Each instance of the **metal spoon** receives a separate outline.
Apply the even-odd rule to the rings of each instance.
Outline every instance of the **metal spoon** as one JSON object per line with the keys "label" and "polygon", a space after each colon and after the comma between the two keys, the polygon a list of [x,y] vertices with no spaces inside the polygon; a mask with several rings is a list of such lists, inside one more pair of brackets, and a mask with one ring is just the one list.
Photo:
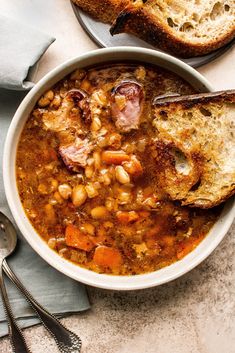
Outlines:
{"label": "metal spoon", "polygon": [[[12,270],[10,268],[5,260],[3,263],[3,267],[4,271],[7,275],[18,288],[25,297],[30,305],[34,309],[42,323],[55,340],[61,353],[79,353],[81,349],[81,339],[75,334],[66,328],[60,323],[58,319],[51,314],[37,302],[19,280]],[[17,239],[17,234],[15,229],[13,225],[7,217],[0,212],[0,228],[5,231],[6,237],[9,239],[8,242],[13,244],[11,254],[15,248],[16,243]],[[18,351],[15,352],[18,353]]]}
{"label": "metal spoon", "polygon": [[16,246],[17,240],[12,229],[12,226],[9,220],[0,212],[0,288],[8,325],[9,335],[13,350],[16,353],[31,353],[25,341],[24,337],[13,316],[5,286],[4,282],[3,273],[3,263],[6,258],[13,252]]}

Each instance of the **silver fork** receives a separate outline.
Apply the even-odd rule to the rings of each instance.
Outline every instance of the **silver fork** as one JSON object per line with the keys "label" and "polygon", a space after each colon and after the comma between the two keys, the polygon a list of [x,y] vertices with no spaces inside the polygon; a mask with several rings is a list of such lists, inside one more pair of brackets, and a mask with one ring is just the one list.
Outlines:
{"label": "silver fork", "polygon": [[82,343],[80,337],[63,326],[57,318],[51,314],[37,302],[19,280],[15,274],[10,268],[5,259],[3,263],[3,268],[5,273],[9,278],[18,288],[25,297],[28,302],[37,314],[39,317],[42,323],[55,340],[59,349],[61,353],[79,353],[81,350],[81,345]]}

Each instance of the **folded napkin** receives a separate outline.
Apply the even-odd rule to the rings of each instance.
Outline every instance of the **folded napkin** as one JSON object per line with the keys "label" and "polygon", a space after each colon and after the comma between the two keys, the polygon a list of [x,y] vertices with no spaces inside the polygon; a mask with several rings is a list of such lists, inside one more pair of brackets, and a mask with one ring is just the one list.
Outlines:
{"label": "folded napkin", "polygon": [[[25,286],[32,294],[46,309],[60,317],[68,313],[73,313],[86,310],[90,307],[85,287],[81,284],[65,276],[51,267],[33,251],[31,247],[24,241],[22,236],[18,230],[19,240],[16,252],[9,258],[8,263]],[[33,84],[25,79],[27,75],[29,67],[35,63],[54,39],[34,29],[29,29],[0,16],[0,86],[12,89],[23,90],[30,88]],[[3,185],[2,170],[2,156],[5,137],[12,118],[18,106],[26,93],[22,92],[0,88],[0,200],[0,210],[13,221],[5,196]],[[7,288],[14,315],[18,320],[20,327],[28,327],[36,324],[39,322],[34,313],[20,293],[10,281],[6,280]],[[0,297],[0,338],[8,333],[2,302]]]}
{"label": "folded napkin", "polygon": [[32,88],[33,84],[30,80],[30,74],[34,65],[35,65],[51,43],[56,39],[32,27],[26,25],[4,16],[0,15],[0,86],[8,89],[23,90]]}

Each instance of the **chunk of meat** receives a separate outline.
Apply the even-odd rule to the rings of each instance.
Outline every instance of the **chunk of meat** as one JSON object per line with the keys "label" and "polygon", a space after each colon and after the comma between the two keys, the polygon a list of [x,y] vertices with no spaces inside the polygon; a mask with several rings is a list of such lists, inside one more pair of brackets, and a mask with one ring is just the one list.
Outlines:
{"label": "chunk of meat", "polygon": [[83,119],[86,123],[90,123],[91,121],[91,113],[88,96],[86,92],[82,90],[78,89],[73,89],[69,91],[68,92],[65,97],[66,99],[71,100],[73,101],[75,105],[77,105],[80,109],[81,115]]}
{"label": "chunk of meat", "polygon": [[121,255],[118,249],[105,246],[98,246],[95,250],[93,260],[98,266],[107,268],[107,267],[111,269],[112,270],[117,270],[122,264],[123,260]]}
{"label": "chunk of meat", "polygon": [[73,100],[74,103],[78,105],[83,99],[87,97],[87,93],[82,90],[78,89],[72,89],[68,91],[65,96],[66,99]]}
{"label": "chunk of meat", "polygon": [[[60,106],[57,110],[43,112],[42,116],[42,120],[44,125],[44,129],[53,131],[58,132],[64,131],[70,128],[71,123],[70,114],[71,111],[74,106],[73,102],[65,99],[63,99]],[[76,127],[76,125],[74,122],[73,126]]]}
{"label": "chunk of meat", "polygon": [[91,115],[89,106],[89,102],[87,94],[81,90],[75,89],[69,91],[63,99],[58,109],[56,110],[47,111],[43,112],[42,117],[43,123],[45,128],[52,131],[59,132],[63,131],[68,130],[72,127],[76,129],[80,127],[78,118],[77,122],[71,118],[71,112],[74,107],[78,106],[80,113],[81,117],[85,122],[90,123]]}
{"label": "chunk of meat", "polygon": [[75,142],[71,144],[62,146],[59,147],[59,154],[61,157],[66,167],[69,171],[78,172],[81,167],[84,168],[87,164],[87,159],[93,148],[92,144],[90,143],[88,139],[81,140],[83,139],[77,138],[76,138]]}
{"label": "chunk of meat", "polygon": [[79,249],[89,252],[95,245],[91,240],[88,235],[81,232],[80,229],[75,226],[71,224],[67,226],[65,232],[65,239],[66,245]]}
{"label": "chunk of meat", "polygon": [[124,132],[128,132],[133,129],[137,129],[139,125],[141,115],[143,108],[144,95],[143,90],[141,85],[135,81],[123,81],[113,88],[112,94],[111,113],[114,120],[116,126],[120,131]]}

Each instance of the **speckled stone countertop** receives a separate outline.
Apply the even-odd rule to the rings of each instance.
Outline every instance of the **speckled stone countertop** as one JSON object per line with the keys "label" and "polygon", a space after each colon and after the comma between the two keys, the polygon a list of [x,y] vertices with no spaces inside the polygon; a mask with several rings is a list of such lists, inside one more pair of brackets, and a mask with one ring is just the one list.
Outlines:
{"label": "speckled stone countertop", "polygon": [[[235,353],[235,223],[218,248],[198,267],[179,279],[159,287],[135,292],[117,292],[88,288],[92,306],[90,311],[63,319],[64,324],[81,336],[83,343],[82,353],[201,353]],[[96,46],[84,32],[76,20],[68,0],[57,0],[57,5],[53,12],[47,12],[47,16],[44,20],[43,30],[54,35],[57,39],[41,60],[36,80],[40,79],[43,75],[60,63],[74,56],[96,48]],[[235,47],[223,56],[198,70],[214,85],[215,89],[222,89],[235,88]],[[53,341],[41,326],[25,330],[26,338],[33,353],[57,353],[58,351]],[[0,0],[0,11],[15,16],[21,9],[18,0]],[[0,353],[11,353],[9,341],[6,337],[0,341]],[[23,0],[30,5],[31,0]]]}

